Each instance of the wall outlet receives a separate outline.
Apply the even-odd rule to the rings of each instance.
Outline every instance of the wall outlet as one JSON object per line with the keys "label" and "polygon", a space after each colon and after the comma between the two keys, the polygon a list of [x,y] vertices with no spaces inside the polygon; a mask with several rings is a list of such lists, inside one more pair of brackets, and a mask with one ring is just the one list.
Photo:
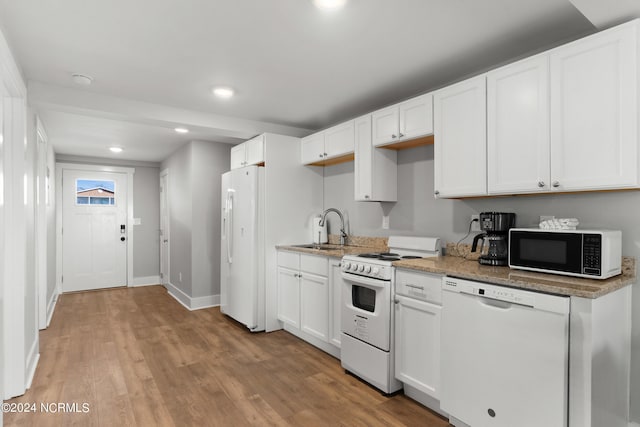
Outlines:
{"label": "wall outlet", "polygon": [[539,222],[545,221],[547,220],[551,220],[555,219],[555,216],[551,215],[541,215],[539,218]]}
{"label": "wall outlet", "polygon": [[471,224],[471,232],[480,232],[481,230],[479,220],[479,216],[478,214],[474,214],[472,215],[471,216],[470,221],[474,221]]}
{"label": "wall outlet", "polygon": [[385,229],[389,229],[390,220],[388,215],[384,216],[383,215],[382,224],[382,228]]}

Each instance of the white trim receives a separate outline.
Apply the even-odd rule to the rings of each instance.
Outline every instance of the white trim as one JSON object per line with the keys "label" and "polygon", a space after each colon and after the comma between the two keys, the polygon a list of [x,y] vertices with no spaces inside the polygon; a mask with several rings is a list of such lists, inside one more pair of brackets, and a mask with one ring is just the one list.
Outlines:
{"label": "white trim", "polygon": [[640,424],[635,422],[630,421],[629,423],[629,427],[640,427]]}
{"label": "white trim", "polygon": [[127,286],[134,282],[133,273],[133,213],[134,209],[133,188],[133,177],[136,168],[105,165],[98,165],[67,163],[57,163],[56,164],[56,238],[57,243],[56,260],[56,282],[58,293],[62,293],[62,283],[61,279],[62,271],[62,214],[62,174],[63,170],[75,170],[104,172],[121,173],[126,174],[127,178]]}
{"label": "white trim", "polygon": [[36,370],[40,356],[40,353],[37,351],[39,347],[38,343],[38,339],[36,338],[33,343],[29,352],[26,362],[26,372],[27,372],[25,388],[27,389],[31,388],[32,383]]}
{"label": "white trim", "polygon": [[54,236],[48,236],[47,227],[46,180],[46,175],[48,164],[48,142],[45,130],[40,118],[36,116],[35,121],[36,133],[35,131],[37,172],[35,177],[36,209],[36,215],[35,219],[36,229],[36,278],[37,308],[37,316],[38,330],[46,329],[47,325],[47,301],[48,275],[47,266],[48,250],[47,243],[48,239]]}
{"label": "white trim", "polygon": [[150,286],[159,285],[161,284],[159,275],[154,276],[138,277],[134,278],[132,282],[130,282],[129,287],[135,287]]}
{"label": "white trim", "polygon": [[51,297],[48,303],[47,308],[47,314],[46,327],[48,328],[51,322],[52,317],[57,303],[58,297],[58,293],[54,292]]}
{"label": "white trim", "polygon": [[193,298],[189,296],[181,290],[169,282],[166,285],[168,293],[182,305],[190,311],[219,306],[220,304],[220,295],[213,295]]}

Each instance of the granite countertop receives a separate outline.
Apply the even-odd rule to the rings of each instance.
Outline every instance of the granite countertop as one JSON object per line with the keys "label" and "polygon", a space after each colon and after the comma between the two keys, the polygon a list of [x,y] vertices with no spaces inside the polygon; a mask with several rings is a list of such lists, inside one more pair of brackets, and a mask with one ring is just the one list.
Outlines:
{"label": "granite countertop", "polygon": [[634,258],[628,257],[622,257],[622,274],[605,280],[587,279],[568,276],[512,269],[505,267],[480,265],[477,261],[454,256],[443,256],[441,257],[394,261],[393,266],[400,268],[442,274],[458,278],[481,281],[489,283],[561,295],[589,298],[597,298],[634,283],[636,279],[636,263]]}
{"label": "granite countertop", "polygon": [[[469,259],[459,256],[440,256],[442,257],[394,261],[393,266],[400,268],[445,275],[466,279],[560,295],[590,298],[597,298],[634,283],[636,279],[636,260],[631,257],[622,257],[622,274],[605,280],[587,279],[561,275],[532,272],[504,267],[480,265],[476,259]],[[354,241],[355,245],[348,245],[342,246],[335,244],[335,239],[330,239],[331,244],[321,245],[328,248],[323,250],[287,245],[278,245],[276,249],[324,256],[334,258],[340,258],[345,255],[355,255],[370,252],[378,252],[386,250],[386,241],[378,238],[360,238]],[[476,254],[464,254],[472,256]]]}

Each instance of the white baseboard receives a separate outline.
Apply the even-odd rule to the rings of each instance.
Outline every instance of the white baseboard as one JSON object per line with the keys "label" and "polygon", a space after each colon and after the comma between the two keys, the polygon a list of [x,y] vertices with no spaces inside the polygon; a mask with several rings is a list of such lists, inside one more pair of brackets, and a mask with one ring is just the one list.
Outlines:
{"label": "white baseboard", "polygon": [[640,427],[640,424],[635,422],[629,422],[629,427]]}
{"label": "white baseboard", "polygon": [[214,295],[192,298],[175,286],[168,282],[165,286],[166,286],[168,293],[182,305],[190,311],[207,308],[218,306],[220,305],[220,295]]}
{"label": "white baseboard", "polygon": [[54,292],[51,297],[47,305],[47,316],[46,327],[48,328],[50,324],[56,305],[57,304],[58,294]]}
{"label": "white baseboard", "polygon": [[161,284],[161,280],[159,275],[155,276],[137,277],[135,277],[129,285],[129,287],[135,287],[148,286],[157,285]]}
{"label": "white baseboard", "polygon": [[27,372],[25,388],[27,389],[31,388],[31,386],[35,373],[40,356],[38,349],[38,339],[37,336],[32,345],[27,357],[26,374]]}

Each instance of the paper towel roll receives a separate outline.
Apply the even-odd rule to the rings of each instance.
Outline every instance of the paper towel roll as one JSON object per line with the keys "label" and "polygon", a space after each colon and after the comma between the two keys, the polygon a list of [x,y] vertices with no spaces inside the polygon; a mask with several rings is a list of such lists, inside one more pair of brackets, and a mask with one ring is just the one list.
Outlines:
{"label": "paper towel roll", "polygon": [[313,226],[312,229],[312,239],[313,243],[320,244],[328,242],[327,227],[327,223],[325,222],[324,226],[320,226],[321,217],[314,217],[312,221]]}

